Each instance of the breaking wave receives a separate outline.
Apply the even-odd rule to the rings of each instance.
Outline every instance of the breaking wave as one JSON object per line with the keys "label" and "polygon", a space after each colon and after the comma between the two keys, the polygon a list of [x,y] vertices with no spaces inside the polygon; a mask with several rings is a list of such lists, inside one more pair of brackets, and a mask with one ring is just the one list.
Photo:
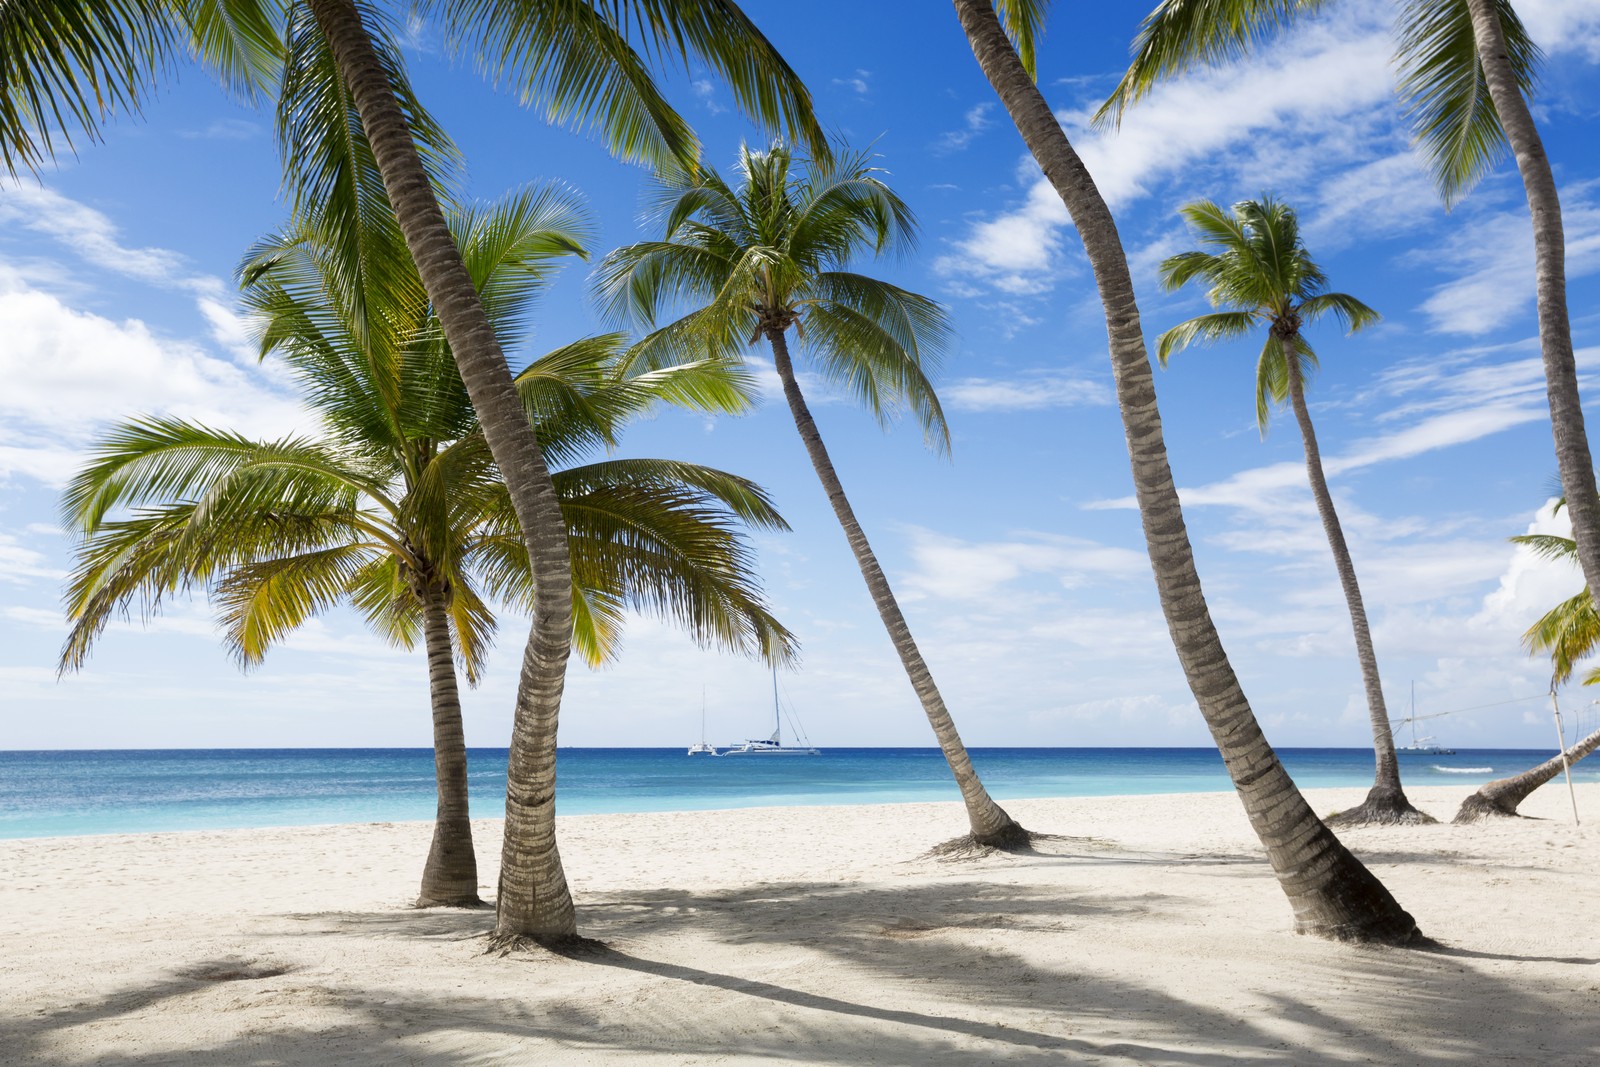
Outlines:
{"label": "breaking wave", "polygon": [[1460,774],[1476,774],[1493,773],[1493,767],[1447,767],[1438,765],[1434,765],[1432,769],[1441,773]]}

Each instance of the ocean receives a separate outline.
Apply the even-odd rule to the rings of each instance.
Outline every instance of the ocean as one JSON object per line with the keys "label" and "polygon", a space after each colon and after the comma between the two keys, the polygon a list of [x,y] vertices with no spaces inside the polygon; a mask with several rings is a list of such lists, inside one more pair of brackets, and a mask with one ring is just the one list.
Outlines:
{"label": "ocean", "polygon": [[[0,752],[0,838],[416,820],[432,819],[435,801],[431,749],[305,749],[50,751]],[[637,812],[771,806],[957,800],[957,790],[937,748],[837,748],[815,757],[687,757],[682,749],[571,748],[558,753],[558,812],[562,814]],[[1232,788],[1214,748],[976,748],[971,759],[996,799],[1217,791]],[[1451,756],[1403,754],[1402,771],[1407,784],[1470,787],[1526,768],[1554,754],[1553,750],[1462,750]],[[1362,786],[1371,783],[1372,757],[1369,749],[1282,749],[1279,754],[1301,787]],[[473,815],[492,818],[503,813],[506,749],[471,749],[468,758]],[[1600,781],[1600,766],[1585,762],[1574,769],[1574,780]]]}

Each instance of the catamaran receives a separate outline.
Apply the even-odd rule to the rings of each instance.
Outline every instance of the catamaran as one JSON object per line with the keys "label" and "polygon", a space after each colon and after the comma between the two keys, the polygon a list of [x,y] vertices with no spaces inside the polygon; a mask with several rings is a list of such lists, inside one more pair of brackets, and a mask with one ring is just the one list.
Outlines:
{"label": "catamaran", "polygon": [[724,749],[719,755],[726,756],[751,755],[817,756],[821,754],[820,750],[806,743],[803,734],[799,739],[804,743],[796,745],[784,745],[782,740],[781,721],[782,716],[779,705],[776,669],[774,666],[773,676],[774,731],[769,738],[749,739]]}

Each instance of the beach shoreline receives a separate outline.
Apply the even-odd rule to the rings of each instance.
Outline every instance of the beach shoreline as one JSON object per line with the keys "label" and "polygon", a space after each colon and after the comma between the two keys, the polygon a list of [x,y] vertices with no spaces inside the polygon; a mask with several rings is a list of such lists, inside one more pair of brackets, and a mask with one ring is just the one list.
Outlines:
{"label": "beach shoreline", "polygon": [[[0,840],[0,1045],[30,1064],[608,1063],[1174,1063],[1587,1063],[1600,1040],[1600,939],[1582,910],[1600,873],[1594,829],[1572,826],[1564,785],[1539,789],[1523,807],[1533,818],[1466,827],[1370,828],[1342,834],[1442,947],[1426,953],[1339,945],[1292,935],[1290,911],[1232,794],[1157,794],[1006,801],[1029,829],[1057,835],[1032,853],[950,863],[926,852],[965,827],[958,804],[927,802],[560,816],[561,845],[584,933],[608,946],[593,959],[483,954],[489,911],[410,909],[429,834],[425,821]],[[500,821],[473,823],[486,896],[496,882]],[[1446,821],[1470,788],[1415,789],[1418,806]],[[1307,790],[1319,813],[1359,803],[1363,789]],[[1600,784],[1579,786],[1579,809],[1600,819]]]}

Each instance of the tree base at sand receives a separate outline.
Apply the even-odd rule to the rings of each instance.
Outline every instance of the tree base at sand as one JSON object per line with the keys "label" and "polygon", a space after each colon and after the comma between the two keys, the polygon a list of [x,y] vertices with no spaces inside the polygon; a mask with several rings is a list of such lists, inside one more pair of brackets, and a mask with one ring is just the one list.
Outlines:
{"label": "tree base at sand", "polygon": [[1401,789],[1382,784],[1374,785],[1363,802],[1357,807],[1332,814],[1324,820],[1330,827],[1344,828],[1364,826],[1421,825],[1437,823],[1437,819],[1412,805]]}
{"label": "tree base at sand", "polygon": [[1576,763],[1600,747],[1600,729],[1581,740],[1563,755],[1559,754],[1521,774],[1489,782],[1463,801],[1452,822],[1459,826],[1493,818],[1518,817],[1518,807],[1534,790],[1559,775],[1564,767]]}

